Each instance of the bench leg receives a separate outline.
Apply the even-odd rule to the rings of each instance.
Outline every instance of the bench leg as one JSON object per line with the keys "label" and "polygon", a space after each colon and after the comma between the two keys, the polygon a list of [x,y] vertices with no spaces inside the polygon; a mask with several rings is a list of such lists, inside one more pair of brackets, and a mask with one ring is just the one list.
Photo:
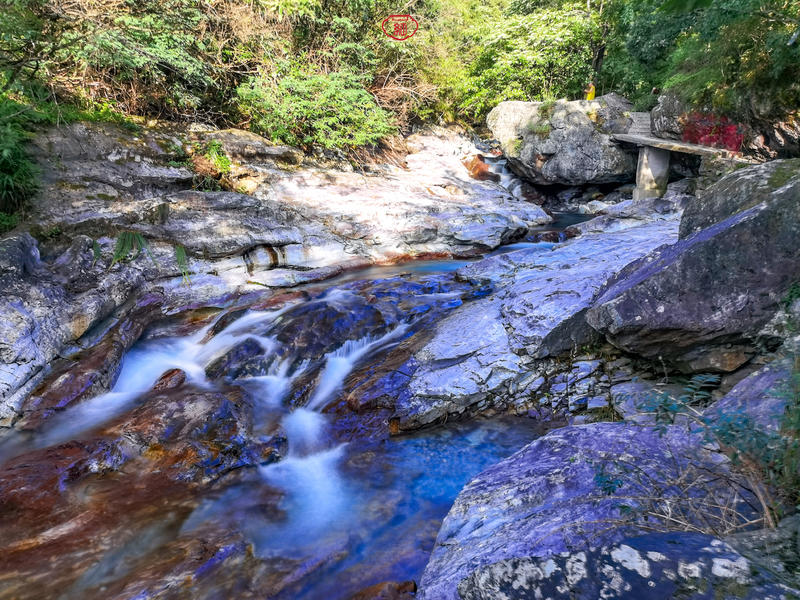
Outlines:
{"label": "bench leg", "polygon": [[635,190],[633,197],[635,201],[651,198],[659,198],[665,194],[668,182],[670,158],[670,151],[647,146],[642,146],[639,153]]}

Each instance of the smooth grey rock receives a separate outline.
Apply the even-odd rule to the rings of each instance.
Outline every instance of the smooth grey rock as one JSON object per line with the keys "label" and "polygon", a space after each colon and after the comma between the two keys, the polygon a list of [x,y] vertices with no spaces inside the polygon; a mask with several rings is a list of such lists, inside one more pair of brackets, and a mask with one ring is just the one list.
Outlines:
{"label": "smooth grey rock", "polygon": [[754,564],[724,541],[708,535],[686,532],[669,532],[652,534],[626,539],[619,543],[586,552],[566,553],[545,559],[536,557],[508,559],[478,569],[460,583],[458,589],[461,600],[528,600],[532,598],[569,598],[573,600],[633,600],[678,598],[685,600],[714,600],[720,598],[732,598],[752,600],[786,600],[799,597],[800,592],[781,584],[772,573]]}
{"label": "smooth grey rock", "polygon": [[609,136],[615,133],[624,133],[631,127],[630,104],[619,96],[611,94],[592,101],[570,101],[560,100],[555,103],[509,101],[498,104],[487,116],[487,124],[494,137],[499,140],[512,170],[540,185],[581,185],[595,183],[623,182],[632,180],[636,169],[636,157],[614,143]]}
{"label": "smooth grey rock", "polygon": [[10,234],[9,236],[0,239],[0,277],[21,277],[35,273],[40,267],[40,257],[36,240],[27,233]]}
{"label": "smooth grey rock", "polygon": [[[800,280],[800,247],[795,241],[800,238],[800,173],[773,183],[772,190],[758,204],[736,213],[626,268],[599,298],[587,314],[589,324],[605,335],[610,342],[622,349],[655,360],[662,360],[686,372],[731,372],[753,357],[760,344],[775,345],[781,340],[758,335],[760,331],[781,309],[781,302],[792,282]],[[746,181],[762,173],[768,178],[772,167],[758,166],[741,171],[709,190],[709,197],[727,193],[737,176]]]}

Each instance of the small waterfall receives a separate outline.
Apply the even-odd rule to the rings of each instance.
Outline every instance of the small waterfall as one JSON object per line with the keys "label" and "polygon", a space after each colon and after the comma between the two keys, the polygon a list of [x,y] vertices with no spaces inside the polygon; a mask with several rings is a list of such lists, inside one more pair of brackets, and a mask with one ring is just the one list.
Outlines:
{"label": "small waterfall", "polygon": [[320,410],[330,401],[354,366],[366,356],[385,348],[397,342],[408,329],[407,324],[402,324],[382,336],[376,338],[370,336],[357,340],[348,340],[341,347],[330,354],[326,359],[326,364],[317,387],[308,404],[308,408],[314,410]]}
{"label": "small waterfall", "polygon": [[489,166],[490,171],[500,176],[500,185],[506,189],[513,197],[524,200],[522,193],[522,182],[520,178],[509,169],[507,159],[498,157],[489,156],[484,159]]}
{"label": "small waterfall", "polygon": [[[288,522],[281,525],[281,537],[295,534],[309,540],[343,526],[349,521],[345,513],[348,507],[347,495],[343,491],[344,484],[339,471],[339,463],[344,454],[345,444],[331,445],[326,433],[328,419],[321,411],[336,395],[345,379],[359,363],[369,356],[400,342],[409,328],[405,323],[380,336],[369,336],[356,340],[348,340],[338,349],[328,354],[316,387],[306,407],[299,407],[283,417],[282,424],[289,441],[289,456],[282,461],[261,468],[262,475],[266,481],[286,492],[285,506]],[[275,537],[261,532],[259,546],[263,552],[275,546]]]}

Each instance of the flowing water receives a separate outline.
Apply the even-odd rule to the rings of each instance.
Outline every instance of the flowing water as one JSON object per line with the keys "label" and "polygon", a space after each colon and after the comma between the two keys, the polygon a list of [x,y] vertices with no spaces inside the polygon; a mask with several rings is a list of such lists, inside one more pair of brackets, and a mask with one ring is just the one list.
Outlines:
{"label": "flowing water", "polygon": [[[187,374],[187,386],[210,390],[220,384],[207,378],[205,367],[244,339],[256,339],[268,355],[276,355],[265,374],[236,380],[256,402],[256,431],[282,430],[288,440],[288,453],[280,462],[258,468],[259,483],[250,478],[222,486],[203,500],[181,526],[180,535],[189,535],[213,523],[242,532],[258,558],[265,561],[296,560],[314,564],[313,574],[288,587],[277,598],[343,600],[364,587],[383,581],[419,580],[442,520],[460,489],[481,470],[515,452],[538,435],[538,426],[532,419],[508,417],[462,423],[398,437],[340,442],[332,432],[335,416],[321,412],[337,395],[346,377],[354,370],[412,335],[413,317],[400,322],[381,334],[348,340],[324,356],[306,405],[293,407],[286,401],[293,386],[315,362],[283,352],[277,339],[259,334],[304,302],[299,301],[273,311],[249,311],[211,337],[213,322],[186,337],[146,336],[126,354],[119,378],[111,391],[66,410],[28,444],[35,449],[79,438],[133,408],[166,369],[179,368]],[[259,486],[280,491],[279,517],[256,510],[247,497],[260,495]],[[341,281],[321,296],[329,303],[347,302],[351,293]],[[427,276],[435,270],[432,263],[405,268]],[[444,303],[452,303],[453,293],[429,294]],[[454,265],[445,261],[438,270],[447,272]],[[395,276],[397,268],[392,267],[383,271]]]}
{"label": "flowing water", "polygon": [[[339,394],[345,381],[354,371],[397,347],[431,324],[424,320],[434,314],[439,318],[473,294],[449,275],[468,261],[422,261],[351,273],[316,288],[316,296],[287,303],[278,310],[249,310],[223,327],[209,322],[190,335],[163,335],[163,328],[151,331],[125,355],[118,379],[111,391],[67,409],[48,421],[44,429],[33,436],[8,438],[0,448],[0,459],[80,438],[136,407],[164,372],[174,368],[186,372],[188,388],[209,391],[230,383],[207,375],[207,367],[243,341],[255,341],[262,350],[262,370],[253,376],[237,375],[234,384],[243,388],[254,404],[255,433],[284,432],[289,447],[283,459],[221,484],[204,497],[181,525],[179,535],[190,535],[212,523],[240,531],[262,561],[297,560],[309,566],[307,575],[296,579],[278,598],[343,600],[369,585],[383,581],[418,580],[426,563],[441,521],[461,488],[481,470],[520,449],[541,432],[533,419],[507,417],[458,423],[399,437],[355,437],[345,443],[335,433],[336,415],[324,411]],[[327,351],[316,354],[281,337],[282,327],[307,308],[345,310],[358,299],[361,280],[371,280],[374,297],[386,297],[392,289],[422,282],[434,291],[416,289],[413,303],[401,295],[384,313],[399,312],[395,320],[358,338],[347,333]],[[277,512],[265,512],[255,499],[273,489],[278,495]],[[534,246],[547,252],[554,244],[522,242],[495,251],[501,253]],[[312,383],[301,404],[294,401],[292,393],[309,376]],[[367,310],[357,303],[353,311]],[[514,181],[506,181],[513,194]]]}

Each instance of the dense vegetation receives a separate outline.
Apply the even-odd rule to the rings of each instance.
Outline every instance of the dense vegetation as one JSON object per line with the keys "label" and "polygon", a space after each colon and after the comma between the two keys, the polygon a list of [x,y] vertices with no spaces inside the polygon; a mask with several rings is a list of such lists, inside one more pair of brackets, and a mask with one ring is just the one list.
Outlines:
{"label": "dense vegetation", "polygon": [[791,0],[417,0],[407,5],[421,24],[418,34],[405,41],[393,41],[381,33],[380,21],[398,8],[384,0],[4,0],[0,29],[0,212],[13,213],[35,189],[35,170],[21,148],[32,125],[81,118],[122,120],[131,115],[246,127],[277,141],[309,148],[315,145],[348,151],[375,146],[414,121],[459,120],[478,124],[495,103],[509,99],[550,99],[579,96],[588,79],[595,78],[600,92],[619,91],[646,108],[657,99],[652,89],[671,89],[693,103],[742,120],[780,115],[800,105],[800,7]]}

